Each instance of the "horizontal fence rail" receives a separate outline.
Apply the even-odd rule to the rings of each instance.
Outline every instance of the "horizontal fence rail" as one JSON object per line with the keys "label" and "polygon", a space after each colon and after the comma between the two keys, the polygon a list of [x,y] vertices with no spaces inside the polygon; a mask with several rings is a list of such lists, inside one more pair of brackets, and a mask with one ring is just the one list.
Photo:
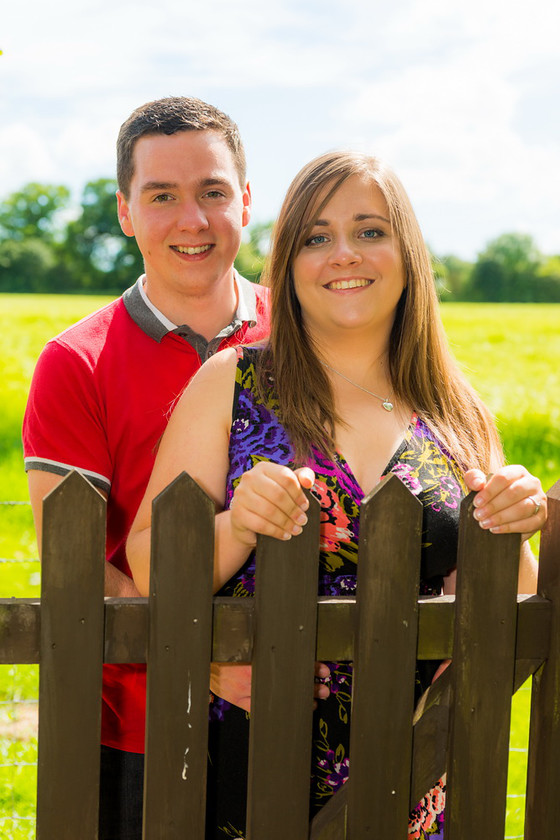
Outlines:
{"label": "horizontal fence rail", "polygon": [[[472,497],[462,502],[457,597],[418,598],[421,516],[420,504],[394,475],[380,484],[362,505],[357,597],[317,598],[319,507],[313,502],[305,531],[287,543],[261,538],[258,543],[255,599],[212,598],[213,503],[184,473],[154,503],[150,599],[103,599],[104,500],[85,479],[73,472],[46,498],[42,599],[0,599],[0,663],[40,663],[40,705],[37,832],[39,838],[95,840],[97,829],[101,663],[148,663],[148,705],[144,839],[181,837],[204,838],[209,662],[253,662],[247,840],[320,840],[403,839],[409,811],[447,770],[446,840],[504,840],[509,712],[512,693],[534,673],[526,826],[528,840],[555,837],[560,776],[560,617],[560,482],[549,492],[549,521],[542,537],[538,596],[516,596],[519,537],[497,537],[480,529],[472,516]],[[355,662],[349,780],[308,825],[308,801],[314,659]],[[413,708],[415,659],[452,659],[452,664]],[[282,785],[278,785],[273,770],[282,761]]]}

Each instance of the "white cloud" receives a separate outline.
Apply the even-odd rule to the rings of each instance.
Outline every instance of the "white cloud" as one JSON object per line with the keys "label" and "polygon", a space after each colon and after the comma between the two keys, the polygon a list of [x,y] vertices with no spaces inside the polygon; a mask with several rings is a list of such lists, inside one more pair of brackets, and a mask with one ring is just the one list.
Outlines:
{"label": "white cloud", "polygon": [[[0,183],[4,194],[31,179],[67,183],[76,190],[90,179],[114,173],[114,144],[120,123],[136,105],[151,98],[180,93],[197,95],[216,103],[240,122],[249,152],[258,219],[275,214],[286,185],[304,161],[332,146],[351,145],[379,152],[395,166],[414,199],[432,243],[471,256],[495,232],[526,224],[544,250],[560,252],[558,228],[560,132],[553,131],[557,89],[550,80],[560,78],[555,0],[534,0],[530,9],[517,0],[409,0],[391,5],[362,0],[275,0],[207,0],[206,4],[177,0],[114,2],[95,0],[30,0],[4,9],[0,64]],[[530,107],[546,89],[551,102]]]}

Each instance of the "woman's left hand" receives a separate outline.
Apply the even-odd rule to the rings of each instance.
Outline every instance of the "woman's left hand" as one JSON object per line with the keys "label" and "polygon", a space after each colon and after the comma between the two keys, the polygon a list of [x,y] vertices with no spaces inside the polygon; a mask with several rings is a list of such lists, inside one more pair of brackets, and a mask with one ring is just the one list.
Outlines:
{"label": "woman's left hand", "polygon": [[540,480],[531,474],[522,465],[508,465],[487,476],[479,469],[471,469],[465,473],[465,481],[470,491],[478,491],[474,499],[475,510],[474,515],[481,527],[495,533],[521,533],[524,541],[545,525],[547,517],[547,498],[542,488]]}

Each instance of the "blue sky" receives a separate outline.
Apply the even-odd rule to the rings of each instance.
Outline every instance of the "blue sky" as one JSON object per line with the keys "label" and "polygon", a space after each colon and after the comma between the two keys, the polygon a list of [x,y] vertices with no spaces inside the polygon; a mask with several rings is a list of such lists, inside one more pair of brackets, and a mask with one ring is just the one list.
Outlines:
{"label": "blue sky", "polygon": [[246,145],[254,203],[254,220],[265,221],[275,216],[289,182],[300,166],[324,150],[344,146],[379,154],[394,166],[409,192],[429,243],[438,254],[451,253],[473,260],[488,240],[506,231],[529,232],[545,254],[560,253],[560,29],[556,0],[535,0],[530,4],[512,0],[407,0],[391,3],[374,0],[235,0],[148,0],[50,0],[30,0],[3,8],[0,31],[0,197],[31,180],[69,185],[77,202],[85,181],[114,174],[114,145],[119,126],[134,107],[150,99],[174,94],[199,96],[222,108],[238,122]]}

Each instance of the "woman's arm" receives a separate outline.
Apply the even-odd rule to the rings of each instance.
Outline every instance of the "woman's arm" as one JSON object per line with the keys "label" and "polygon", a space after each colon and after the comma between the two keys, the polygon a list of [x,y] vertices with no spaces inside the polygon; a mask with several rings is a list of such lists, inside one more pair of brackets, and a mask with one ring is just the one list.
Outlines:
{"label": "woman's arm", "polygon": [[293,471],[277,464],[261,463],[243,475],[235,494],[232,510],[223,511],[229,462],[228,453],[237,358],[236,350],[226,350],[217,354],[202,366],[185,391],[174,410],[159,447],[153,471],[127,541],[127,556],[136,586],[143,596],[149,593],[151,522],[152,501],[181,471],[186,471],[215,502],[217,511],[215,523],[214,591],[218,590],[244,563],[256,543],[256,534],[261,533],[283,539],[299,533],[306,520],[305,511],[308,504],[301,485],[310,486],[315,478],[310,470]]}

